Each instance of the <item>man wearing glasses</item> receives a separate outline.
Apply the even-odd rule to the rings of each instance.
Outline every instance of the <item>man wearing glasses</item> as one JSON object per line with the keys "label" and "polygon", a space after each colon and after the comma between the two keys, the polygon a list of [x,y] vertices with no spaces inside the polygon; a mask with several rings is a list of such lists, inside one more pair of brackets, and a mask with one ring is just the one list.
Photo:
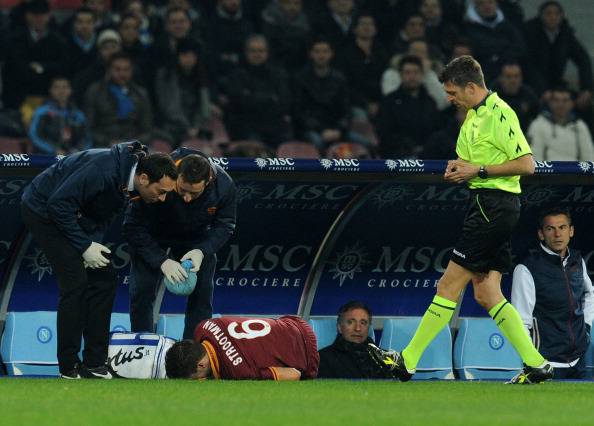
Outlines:
{"label": "man wearing glasses", "polygon": [[153,309],[161,274],[172,282],[180,282],[188,276],[180,262],[187,259],[191,260],[193,265],[190,271],[197,273],[197,286],[188,297],[185,314],[184,339],[192,338],[193,331],[199,322],[212,316],[213,278],[216,266],[216,253],[227,241],[235,229],[236,217],[236,188],[231,178],[220,166],[212,165],[202,153],[185,148],[179,148],[170,154],[175,159],[179,174],[175,188],[157,208],[139,199],[130,202],[126,211],[123,227],[123,234],[130,247],[131,263],[131,278],[129,287],[131,332],[154,332],[155,324]]}

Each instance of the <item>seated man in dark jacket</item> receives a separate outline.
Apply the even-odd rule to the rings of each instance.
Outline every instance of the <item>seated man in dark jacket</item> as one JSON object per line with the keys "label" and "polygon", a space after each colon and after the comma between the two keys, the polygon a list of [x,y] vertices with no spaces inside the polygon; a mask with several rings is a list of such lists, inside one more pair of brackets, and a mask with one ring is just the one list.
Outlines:
{"label": "seated man in dark jacket", "polygon": [[183,338],[192,338],[194,330],[199,322],[212,316],[213,278],[216,266],[216,253],[227,241],[235,229],[236,213],[236,190],[232,179],[221,167],[213,165],[201,153],[185,148],[179,148],[171,154],[177,165],[179,174],[174,191],[168,195],[160,209],[141,200],[130,201],[124,219],[123,234],[130,247],[131,257],[130,308],[131,332],[154,331],[153,308],[161,273],[172,282],[181,281],[187,274],[179,262],[188,259],[194,264],[191,271],[197,273],[197,286],[188,297]]}
{"label": "seated man in dark jacket", "polygon": [[371,325],[372,315],[370,308],[364,303],[357,301],[350,301],[339,308],[337,322],[337,328],[338,334],[333,344],[320,350],[320,364],[317,378],[358,378],[362,379],[381,378],[394,378],[393,373],[379,366],[371,357],[368,351],[368,344],[373,342],[368,333]]}

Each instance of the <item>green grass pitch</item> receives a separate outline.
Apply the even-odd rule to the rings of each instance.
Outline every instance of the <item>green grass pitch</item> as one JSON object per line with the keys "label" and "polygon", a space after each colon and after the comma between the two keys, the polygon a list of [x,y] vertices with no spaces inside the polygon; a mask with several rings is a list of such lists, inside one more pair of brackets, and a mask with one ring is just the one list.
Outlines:
{"label": "green grass pitch", "polygon": [[555,382],[529,386],[511,386],[498,382],[414,382],[404,383],[385,381],[318,381],[296,382],[214,381],[204,382],[182,381],[98,380],[70,381],[54,379],[0,379],[0,424],[4,426],[44,425],[156,425],[160,426],[241,425],[447,425],[594,425],[594,382],[574,383]]}

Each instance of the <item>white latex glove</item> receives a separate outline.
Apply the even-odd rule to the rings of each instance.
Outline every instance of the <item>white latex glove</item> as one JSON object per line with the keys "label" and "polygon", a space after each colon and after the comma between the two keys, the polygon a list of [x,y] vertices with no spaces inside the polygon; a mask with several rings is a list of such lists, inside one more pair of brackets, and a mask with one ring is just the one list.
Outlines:
{"label": "white latex glove", "polygon": [[166,278],[173,282],[180,282],[184,280],[188,276],[186,271],[179,262],[177,262],[171,259],[166,259],[162,264],[160,268]]}
{"label": "white latex glove", "polygon": [[193,272],[197,272],[200,270],[201,264],[204,258],[204,256],[203,252],[199,249],[193,249],[185,254],[181,259],[181,261],[187,260],[188,259],[192,261],[193,266],[191,270],[189,271]]}
{"label": "white latex glove", "polygon": [[108,265],[110,261],[102,253],[110,254],[111,250],[107,247],[101,244],[94,242],[92,242],[90,246],[86,249],[82,256],[86,265],[92,269],[102,268]]}

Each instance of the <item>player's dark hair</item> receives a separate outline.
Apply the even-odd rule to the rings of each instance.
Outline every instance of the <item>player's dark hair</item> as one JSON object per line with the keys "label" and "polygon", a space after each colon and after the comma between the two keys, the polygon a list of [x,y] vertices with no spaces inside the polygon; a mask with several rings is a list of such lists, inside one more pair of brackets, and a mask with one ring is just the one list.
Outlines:
{"label": "player's dark hair", "polygon": [[463,87],[469,83],[473,83],[486,89],[484,77],[480,64],[470,55],[464,55],[454,59],[448,63],[441,73],[439,80],[442,83],[450,82],[456,86]]}
{"label": "player's dark hair", "polygon": [[145,173],[149,179],[149,183],[153,183],[158,181],[165,176],[166,176],[174,180],[177,179],[178,173],[175,163],[168,154],[160,153],[154,153],[139,159],[135,174],[138,175]]}
{"label": "player's dark hair", "polygon": [[204,181],[209,182],[211,175],[211,166],[207,158],[196,154],[190,154],[182,159],[178,168],[178,172],[185,182],[192,184],[199,183]]}
{"label": "player's dark hair", "polygon": [[204,357],[206,351],[202,344],[187,339],[174,343],[167,352],[165,360],[165,364],[167,377],[171,379],[186,378],[190,378],[197,370],[197,362]]}
{"label": "player's dark hair", "polygon": [[559,206],[551,206],[545,208],[540,211],[538,221],[539,229],[542,229],[544,225],[544,221],[546,217],[551,216],[565,215],[567,217],[570,227],[572,224],[572,219],[570,211],[567,208]]}
{"label": "player's dark hair", "polygon": [[361,309],[366,311],[369,317],[370,323],[372,319],[372,314],[371,310],[368,305],[360,301],[354,300],[346,303],[339,308],[338,313],[337,322],[340,323],[344,314],[354,309]]}
{"label": "player's dark hair", "polygon": [[414,55],[405,55],[399,60],[398,65],[398,71],[401,72],[403,71],[405,65],[409,64],[416,65],[419,69],[423,70],[423,66],[422,62],[420,58]]}

